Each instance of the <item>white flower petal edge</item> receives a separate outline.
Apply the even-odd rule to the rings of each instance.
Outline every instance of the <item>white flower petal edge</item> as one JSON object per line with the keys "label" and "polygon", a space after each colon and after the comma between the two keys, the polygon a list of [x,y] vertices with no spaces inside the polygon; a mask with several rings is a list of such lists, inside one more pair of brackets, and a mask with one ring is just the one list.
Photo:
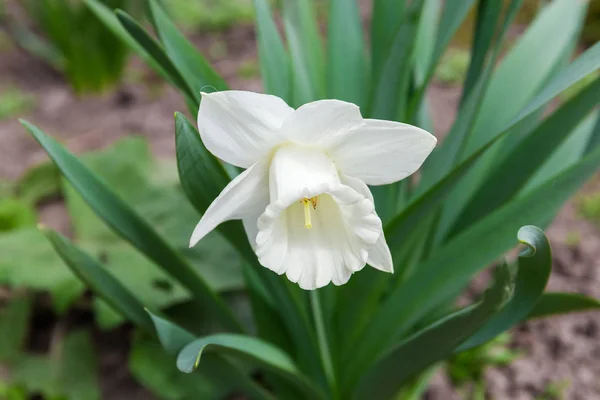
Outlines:
{"label": "white flower petal edge", "polygon": [[360,113],[359,107],[351,103],[337,100],[318,100],[301,106],[286,119],[281,129],[282,134],[286,136],[289,141],[300,144],[304,144],[314,146],[327,140],[332,140],[345,134],[349,131],[363,125],[364,121]]}
{"label": "white flower petal edge", "polygon": [[[377,269],[384,272],[393,273],[393,263],[391,254],[384,235],[383,229],[381,229],[380,235],[376,243],[369,251],[369,255],[367,261],[368,264]],[[340,175],[341,182],[355,190],[374,203],[373,195],[367,185],[359,179],[343,175]]]}
{"label": "white flower petal edge", "polygon": [[234,219],[241,219],[261,207],[264,209],[264,205],[268,200],[267,164],[264,162],[258,162],[247,169],[231,181],[208,208],[195,228],[190,239],[190,247],[193,246],[207,234],[223,222]]}
{"label": "white flower petal edge", "polygon": [[246,168],[265,157],[273,147],[287,139],[278,133],[283,123],[294,111],[281,99],[275,96],[241,91],[222,91],[210,94],[202,93],[202,98],[198,116],[198,126],[200,135],[204,144],[209,151],[217,157],[231,164],[241,167]]}
{"label": "white flower petal edge", "polygon": [[335,143],[328,141],[329,153],[336,163],[337,167],[347,175],[355,177],[370,185],[383,185],[401,180],[412,174],[419,168],[436,145],[437,141],[433,135],[417,127],[396,122],[370,119],[366,119],[364,125],[337,137]]}

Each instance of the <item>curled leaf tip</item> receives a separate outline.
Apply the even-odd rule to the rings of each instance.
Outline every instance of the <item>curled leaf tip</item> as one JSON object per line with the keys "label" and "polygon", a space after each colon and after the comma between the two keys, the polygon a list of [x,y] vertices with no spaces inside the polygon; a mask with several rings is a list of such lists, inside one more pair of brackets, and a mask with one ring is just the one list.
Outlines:
{"label": "curled leaf tip", "polygon": [[544,232],[539,228],[535,226],[531,225],[527,225],[520,228],[517,235],[519,242],[526,246],[519,254],[520,257],[531,257],[535,255],[537,250],[537,246],[540,242],[545,236]]}

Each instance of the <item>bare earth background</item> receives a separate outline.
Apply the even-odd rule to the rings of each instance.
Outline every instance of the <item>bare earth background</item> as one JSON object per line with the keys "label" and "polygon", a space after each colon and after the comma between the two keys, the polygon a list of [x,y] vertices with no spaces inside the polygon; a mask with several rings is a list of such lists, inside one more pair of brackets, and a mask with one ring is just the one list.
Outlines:
{"label": "bare earth background", "polygon": [[[103,96],[76,98],[58,75],[38,61],[17,50],[0,53],[0,93],[10,85],[37,96],[37,105],[25,117],[65,143],[74,152],[103,148],[119,138],[131,134],[142,135],[148,139],[155,154],[161,157],[174,157],[173,112],[187,110],[180,95],[165,85],[137,61],[133,61],[130,70],[135,71],[117,91]],[[522,351],[523,356],[507,367],[489,369],[486,374],[490,396],[494,399],[542,399],[550,386],[565,386],[565,398],[577,400],[600,399],[600,314],[585,313],[527,323],[515,329],[512,346]],[[578,217],[573,204],[567,204],[548,231],[554,250],[554,268],[548,290],[573,291],[600,298],[600,231],[590,223]],[[152,399],[151,395],[135,383],[128,374],[125,356],[128,345],[128,330],[119,330],[109,333],[97,333],[96,342],[101,354],[103,399]],[[261,86],[257,78],[240,78],[239,67],[256,61],[253,29],[239,26],[223,34],[205,34],[193,41],[209,55],[215,43],[226,46],[226,57],[214,59],[215,66],[233,88],[259,91]],[[45,154],[15,119],[0,121],[0,179],[16,179],[30,167],[46,159]],[[460,92],[454,87],[434,86],[429,94],[437,132],[446,132],[451,124]],[[42,206],[41,219],[47,225],[68,234],[69,220],[62,204],[58,201]],[[439,374],[427,395],[428,399],[462,399],[443,375]],[[568,244],[568,235],[579,234],[580,240],[576,245]],[[484,280],[478,278],[473,285],[474,292],[482,287]],[[589,184],[585,191],[600,187],[598,180]]]}

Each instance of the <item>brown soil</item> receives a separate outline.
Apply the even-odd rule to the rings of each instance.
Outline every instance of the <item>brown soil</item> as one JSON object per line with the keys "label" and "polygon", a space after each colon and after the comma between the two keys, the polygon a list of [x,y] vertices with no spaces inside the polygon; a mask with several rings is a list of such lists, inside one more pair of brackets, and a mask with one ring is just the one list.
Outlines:
{"label": "brown soil", "polygon": [[[123,84],[118,91],[101,96],[76,97],[59,77],[36,60],[17,50],[13,49],[0,53],[0,92],[10,84],[36,96],[38,106],[24,117],[58,138],[74,151],[78,152],[104,147],[118,138],[130,134],[138,134],[147,137],[156,155],[163,157],[174,157],[173,116],[174,111],[185,111],[186,107],[178,93],[164,85],[144,69],[138,60],[131,63],[134,71],[145,71],[141,82]],[[514,330],[514,346],[523,351],[524,356],[506,368],[490,368],[486,375],[491,399],[534,399],[541,395],[549,384],[567,382],[566,399],[600,399],[600,383],[596,378],[600,373],[600,314],[588,313],[526,323]],[[587,222],[577,217],[572,204],[567,204],[548,232],[554,247],[555,263],[549,289],[579,292],[600,298],[600,232]],[[128,331],[118,331],[108,334],[99,334],[97,343],[102,352],[101,368],[104,399],[148,399],[152,397],[134,382],[127,371],[125,358]],[[244,80],[237,76],[238,67],[247,60],[255,60],[254,34],[250,28],[242,27],[221,35],[209,35],[197,38],[196,42],[206,53],[215,41],[226,44],[228,54],[214,64],[234,89],[260,90],[260,84],[256,79]],[[46,159],[45,154],[15,119],[0,121],[0,179],[16,179],[31,166]],[[456,88],[434,87],[430,94],[437,131],[444,132],[450,127],[459,95]],[[61,204],[54,204],[41,210],[41,217],[48,226],[68,232],[68,219]],[[440,374],[428,394],[429,399],[444,399],[460,398]],[[566,244],[567,233],[578,232],[582,240],[576,247]]]}

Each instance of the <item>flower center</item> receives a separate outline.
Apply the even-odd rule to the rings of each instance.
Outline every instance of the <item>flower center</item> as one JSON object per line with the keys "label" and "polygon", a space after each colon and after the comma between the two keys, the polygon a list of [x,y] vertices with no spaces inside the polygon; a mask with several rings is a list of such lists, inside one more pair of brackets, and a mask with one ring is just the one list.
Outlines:
{"label": "flower center", "polygon": [[304,210],[304,212],[305,228],[310,229],[312,228],[311,215],[310,208],[310,204],[312,204],[313,209],[317,210],[316,209],[318,196],[316,196],[309,199],[310,198],[304,198],[299,201],[303,204]]}

